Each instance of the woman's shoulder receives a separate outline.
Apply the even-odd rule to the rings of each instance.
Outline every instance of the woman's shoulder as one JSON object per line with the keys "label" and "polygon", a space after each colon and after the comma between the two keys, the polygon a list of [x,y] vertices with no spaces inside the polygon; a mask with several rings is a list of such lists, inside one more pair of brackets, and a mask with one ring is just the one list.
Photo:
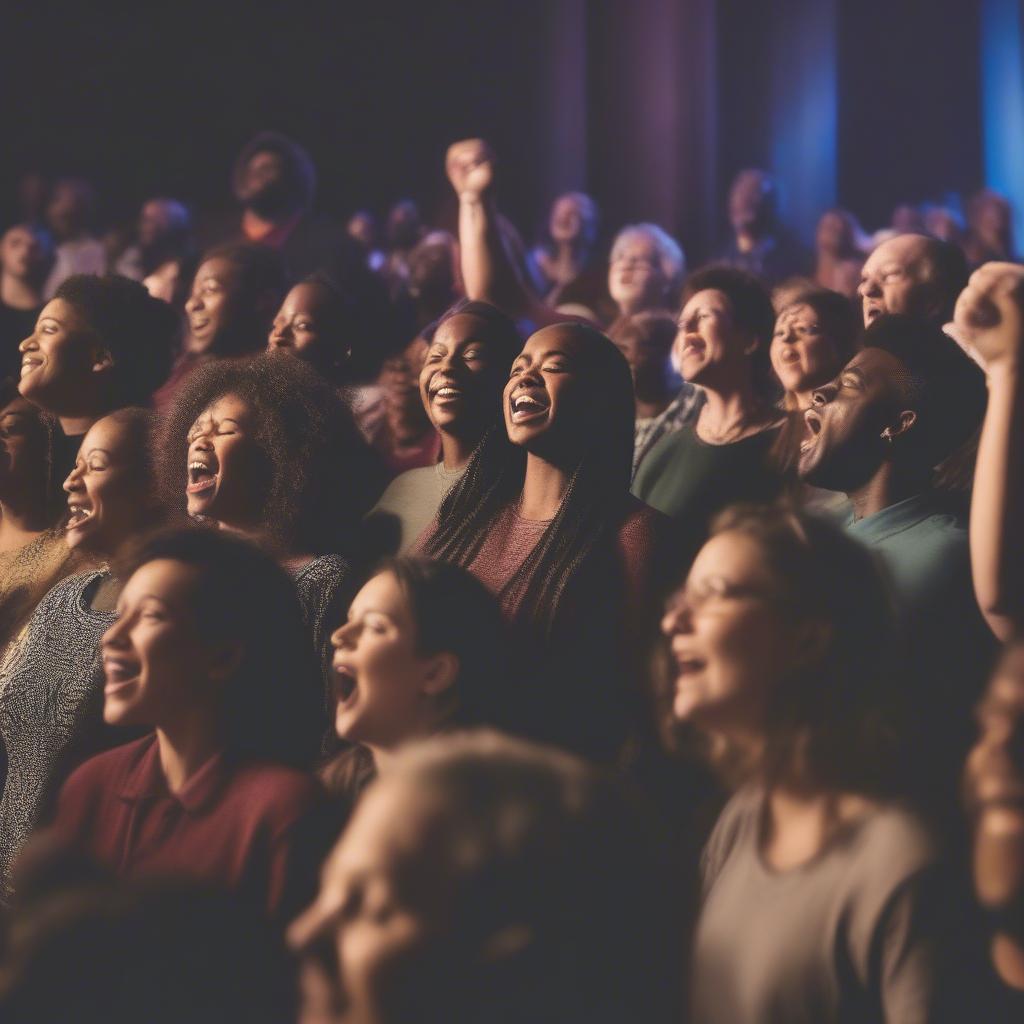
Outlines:
{"label": "woman's shoulder", "polygon": [[74,604],[94,581],[102,577],[109,577],[109,570],[97,568],[68,576],[56,583],[44,596],[37,607],[36,615],[37,617],[51,609]]}
{"label": "woman's shoulder", "polygon": [[154,733],[105,751],[86,760],[71,773],[64,786],[64,793],[79,796],[95,791],[116,793],[122,782],[128,778],[150,751],[156,741]]}
{"label": "woman's shoulder", "polygon": [[850,853],[870,874],[880,870],[894,880],[894,884],[936,863],[939,857],[936,839],[922,820],[912,810],[896,802],[877,805],[866,814],[853,834],[849,847]]}
{"label": "woman's shoulder", "polygon": [[330,553],[316,556],[296,571],[294,577],[297,586],[300,590],[315,590],[336,585],[344,581],[350,572],[350,566],[347,560],[338,554]]}

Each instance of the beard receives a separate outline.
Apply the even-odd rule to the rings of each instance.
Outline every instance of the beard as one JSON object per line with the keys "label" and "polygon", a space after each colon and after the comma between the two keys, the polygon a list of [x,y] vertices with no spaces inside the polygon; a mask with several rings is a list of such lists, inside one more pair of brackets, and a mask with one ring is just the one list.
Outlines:
{"label": "beard", "polygon": [[296,198],[284,180],[268,182],[256,192],[244,199],[243,205],[263,219],[272,221],[280,219],[293,213],[299,207]]}

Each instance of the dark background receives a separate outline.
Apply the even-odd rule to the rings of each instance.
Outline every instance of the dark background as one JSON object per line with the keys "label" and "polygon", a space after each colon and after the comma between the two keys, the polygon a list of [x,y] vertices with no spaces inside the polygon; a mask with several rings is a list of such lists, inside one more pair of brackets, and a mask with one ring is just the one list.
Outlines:
{"label": "dark background", "polygon": [[[772,161],[772,125],[788,115],[770,86],[800,45],[834,71],[837,90],[835,135],[799,153],[809,163],[839,158],[827,186],[872,229],[883,224],[895,203],[940,198],[947,190],[969,191],[983,184],[978,15],[983,0],[632,0],[527,0],[225,4],[212,1],[120,9],[93,4],[6,3],[0,16],[0,88],[4,143],[0,195],[7,202],[19,173],[29,169],[86,175],[101,188],[103,220],[130,219],[142,199],[158,193],[181,197],[203,213],[226,203],[232,158],[246,138],[265,127],[284,131],[308,146],[320,170],[319,206],[340,216],[365,205],[382,213],[396,198],[411,195],[442,220],[451,206],[443,176],[443,153],[450,140],[484,133],[500,154],[502,205],[527,234],[538,228],[545,205],[559,188],[587,188],[597,196],[610,230],[627,220],[658,219],[680,236],[692,255],[707,250],[724,224],[724,190],[736,169]],[[807,5],[830,5],[836,30],[807,39]]]}

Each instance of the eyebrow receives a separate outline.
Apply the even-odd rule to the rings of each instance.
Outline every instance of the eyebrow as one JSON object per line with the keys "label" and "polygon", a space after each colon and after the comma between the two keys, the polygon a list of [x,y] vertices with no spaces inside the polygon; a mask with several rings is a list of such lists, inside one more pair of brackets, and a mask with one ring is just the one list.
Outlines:
{"label": "eyebrow", "polygon": [[94,447],[83,454],[87,457],[97,454],[105,454],[109,459],[110,455],[110,451],[106,449],[102,448]]}
{"label": "eyebrow", "polygon": [[851,375],[855,376],[861,383],[866,383],[867,377],[859,367],[846,367],[840,372],[840,377]]}
{"label": "eyebrow", "polygon": [[[572,357],[569,354],[562,350],[556,349],[549,349],[542,352],[538,358],[542,361],[553,356],[557,356],[568,359]],[[528,357],[527,353],[522,353],[516,358],[515,362],[517,362]]]}

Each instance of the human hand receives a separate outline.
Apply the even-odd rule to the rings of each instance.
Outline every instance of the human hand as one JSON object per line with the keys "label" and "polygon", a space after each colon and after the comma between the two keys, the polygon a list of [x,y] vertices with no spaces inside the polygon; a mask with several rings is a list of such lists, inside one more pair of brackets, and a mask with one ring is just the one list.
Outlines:
{"label": "human hand", "polygon": [[449,180],[460,199],[478,199],[492,187],[494,179],[494,153],[483,139],[469,139],[454,143],[449,147],[446,157],[446,170]]}
{"label": "human hand", "polygon": [[1002,367],[1019,365],[1021,350],[1024,345],[1024,266],[1000,262],[990,262],[975,271],[957,301],[952,325],[947,325],[947,333],[988,373]]}

